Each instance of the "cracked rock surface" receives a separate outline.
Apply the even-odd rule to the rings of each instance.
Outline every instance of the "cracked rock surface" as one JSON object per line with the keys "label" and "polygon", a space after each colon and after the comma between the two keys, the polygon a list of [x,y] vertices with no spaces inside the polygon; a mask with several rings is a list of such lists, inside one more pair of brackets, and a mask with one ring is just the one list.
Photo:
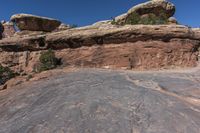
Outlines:
{"label": "cracked rock surface", "polygon": [[83,69],[75,72],[65,73],[35,82],[20,85],[10,90],[0,92],[0,133],[63,133],[61,132],[70,133],[181,133],[200,133],[200,75],[199,71],[191,72],[140,72],[122,71],[91,69]]}

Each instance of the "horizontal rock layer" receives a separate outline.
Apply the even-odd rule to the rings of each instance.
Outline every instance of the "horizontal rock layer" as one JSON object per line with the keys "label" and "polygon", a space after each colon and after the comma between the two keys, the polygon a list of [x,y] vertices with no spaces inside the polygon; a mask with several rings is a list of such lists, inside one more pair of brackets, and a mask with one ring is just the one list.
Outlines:
{"label": "horizontal rock layer", "polygon": [[[55,50],[56,55],[62,59],[64,66],[94,67],[107,68],[115,68],[138,69],[154,69],[163,68],[186,67],[192,67],[197,65],[200,43],[200,32],[197,30],[193,30],[187,27],[183,26],[169,25],[151,26],[137,25],[133,26],[127,25],[129,26],[119,26],[105,27],[91,26],[82,28],[66,30],[60,32],[46,33],[37,32],[28,36],[26,35],[20,35],[7,39],[0,40],[0,47],[2,50],[0,60],[2,64],[9,66],[18,71],[31,71],[34,69],[34,65],[37,64],[41,51],[46,50],[50,48]],[[10,61],[8,58],[4,59],[6,57],[10,57]]]}
{"label": "horizontal rock layer", "polygon": [[116,26],[103,28],[99,27],[88,27],[76,29],[66,30],[60,32],[56,32],[47,34],[39,32],[33,35],[26,35],[22,37],[18,36],[1,40],[0,41],[0,47],[6,51],[24,51],[28,50],[33,51],[41,50],[50,48],[55,49],[72,48],[76,48],[84,46],[100,45],[107,44],[112,44],[110,43],[118,44],[128,42],[146,41],[151,40],[160,40],[166,42],[170,41],[170,40],[175,38],[184,39],[195,40],[200,41],[200,32],[196,31],[184,26],[172,25],[159,25],[161,26],[155,25],[156,26],[148,25],[135,25],[133,26],[129,25],[127,26]]}

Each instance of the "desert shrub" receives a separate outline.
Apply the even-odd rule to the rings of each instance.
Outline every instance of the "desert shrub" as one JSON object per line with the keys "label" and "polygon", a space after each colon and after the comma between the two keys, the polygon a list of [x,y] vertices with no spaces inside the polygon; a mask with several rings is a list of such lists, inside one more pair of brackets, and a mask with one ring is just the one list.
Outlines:
{"label": "desert shrub", "polygon": [[48,70],[56,68],[60,63],[60,60],[59,59],[55,57],[55,52],[54,54],[53,50],[49,49],[49,50],[42,53],[41,54],[41,55],[39,59],[40,63],[38,70],[39,72]]}
{"label": "desert shrub", "polygon": [[3,67],[1,64],[0,67],[0,85],[4,84],[4,83],[10,79],[15,77],[17,74],[12,71],[9,67]]}
{"label": "desert shrub", "polygon": [[136,13],[134,13],[130,15],[126,21],[126,24],[136,25],[137,24],[152,25],[166,24],[168,22],[167,19],[166,15],[163,13],[162,15],[162,13],[158,16],[157,16],[154,14],[153,13],[147,14],[147,16],[142,17],[138,14]]}
{"label": "desert shrub", "polygon": [[134,25],[139,24],[141,20],[140,15],[137,13],[132,13],[127,19],[125,23],[125,24],[129,24]]}
{"label": "desert shrub", "polygon": [[79,26],[77,24],[74,24],[70,25],[70,28],[77,28]]}
{"label": "desert shrub", "polygon": [[116,18],[112,18],[111,24],[114,25],[118,25],[118,24],[115,19]]}
{"label": "desert shrub", "polygon": [[26,81],[28,81],[33,78],[33,74],[32,76],[31,74],[27,76]]}

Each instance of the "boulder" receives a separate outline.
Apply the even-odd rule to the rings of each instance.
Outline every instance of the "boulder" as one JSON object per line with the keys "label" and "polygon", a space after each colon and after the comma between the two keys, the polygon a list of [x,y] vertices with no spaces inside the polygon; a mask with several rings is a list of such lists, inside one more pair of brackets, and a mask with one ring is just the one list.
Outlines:
{"label": "boulder", "polygon": [[130,9],[127,14],[128,14],[128,16],[132,14],[133,13],[138,13],[140,15],[152,13],[159,16],[164,14],[165,15],[169,18],[170,17],[174,15],[175,11],[175,6],[171,3],[165,0],[151,0],[153,1],[148,1],[148,2],[137,5]]}
{"label": "boulder", "polygon": [[54,31],[59,31],[71,29],[70,25],[68,25],[63,23]]}
{"label": "boulder", "polygon": [[[116,23],[119,24],[124,24],[130,19],[132,19],[133,15],[137,14],[139,16],[151,14],[156,15],[154,16],[162,18],[167,19],[173,16],[175,12],[175,6],[171,3],[165,0],[153,0],[146,2],[135,6],[128,10],[128,12],[119,16],[115,18]],[[134,19],[136,19],[135,17]]]}
{"label": "boulder", "polygon": [[54,30],[60,26],[61,22],[57,20],[49,18],[43,17],[27,14],[15,14],[17,15],[13,15],[10,20],[15,23],[16,23],[16,24],[19,29],[19,30],[24,31],[22,30],[37,31],[41,31],[50,32]]}
{"label": "boulder", "polygon": [[120,25],[122,25],[126,22],[127,14],[128,13],[123,13],[125,14],[120,15],[115,18],[113,22],[115,22]]}
{"label": "boulder", "polygon": [[175,17],[170,17],[168,20],[168,24],[178,24],[178,22]]}

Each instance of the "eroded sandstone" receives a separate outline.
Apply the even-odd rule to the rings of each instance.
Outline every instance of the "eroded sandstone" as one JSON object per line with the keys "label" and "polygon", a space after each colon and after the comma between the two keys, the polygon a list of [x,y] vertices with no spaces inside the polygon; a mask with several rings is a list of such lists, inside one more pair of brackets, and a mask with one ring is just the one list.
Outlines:
{"label": "eroded sandstone", "polygon": [[49,32],[54,30],[58,27],[60,26],[61,22],[57,20],[45,17],[42,17],[29,14],[15,14],[17,15],[13,15],[10,20],[15,23],[18,27],[19,29],[23,31],[23,30],[38,31],[44,31]]}
{"label": "eroded sandstone", "polygon": [[90,67],[111,68],[142,69],[142,70],[166,68],[187,67],[193,67],[197,65],[199,52],[198,49],[200,45],[200,35],[198,31],[184,26],[174,25],[167,25],[153,26],[147,25],[123,26],[103,27],[94,25],[89,27],[73,29],[50,33],[43,33],[37,32],[28,36],[20,35],[13,37],[0,40],[0,47],[2,50],[0,60],[2,64],[9,66],[18,71],[33,71],[41,52],[50,48],[54,50],[58,57],[62,58],[63,65],[68,66]]}

